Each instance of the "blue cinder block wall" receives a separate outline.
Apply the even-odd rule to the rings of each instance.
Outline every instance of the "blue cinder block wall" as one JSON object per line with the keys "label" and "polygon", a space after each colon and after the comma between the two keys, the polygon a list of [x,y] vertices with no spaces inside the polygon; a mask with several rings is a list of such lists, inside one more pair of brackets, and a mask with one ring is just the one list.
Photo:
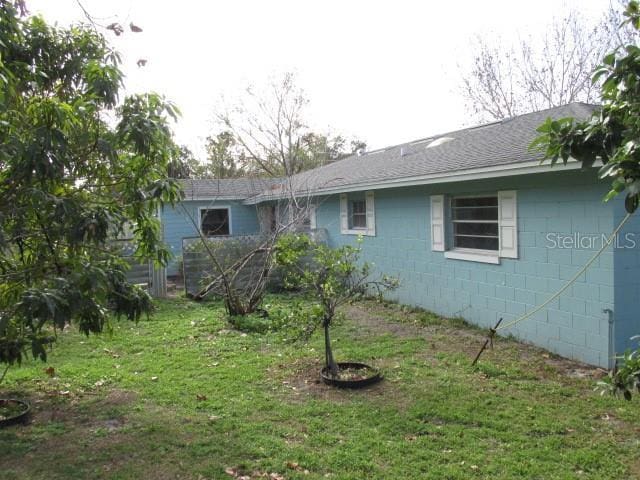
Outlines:
{"label": "blue cinder block wall", "polygon": [[[618,236],[618,247],[614,251],[614,287],[613,291],[615,308],[614,315],[614,323],[616,351],[620,353],[629,348],[637,348],[639,344],[637,340],[632,342],[631,338],[640,334],[640,218],[636,212],[627,222]],[[616,226],[625,217],[626,212],[621,198],[615,205],[615,222]]]}
{"label": "blue cinder block wall", "polygon": [[[187,201],[181,202],[194,220],[199,223],[199,208],[213,208],[230,207],[231,235],[244,235],[258,233],[260,229],[256,206],[243,205],[240,201],[225,201],[221,200],[216,202],[206,201]],[[182,253],[182,239],[188,237],[197,237],[198,233],[189,217],[179,205],[175,207],[166,206],[161,213],[164,240],[169,246],[174,257],[167,268],[167,274],[171,276],[178,273],[176,260]]]}
{"label": "blue cinder block wall", "polygon": [[[543,302],[578,271],[600,246],[601,236],[610,234],[620,216],[620,200],[605,203],[601,201],[609,186],[598,179],[595,172],[566,171],[559,167],[557,172],[435,185],[375,190],[376,237],[364,237],[363,259],[373,263],[379,271],[401,277],[401,287],[388,296],[403,303],[422,307],[445,316],[458,316],[483,327],[493,326],[500,317],[509,322]],[[558,299],[529,319],[501,333],[510,334],[564,356],[595,365],[608,366],[611,353],[608,315],[603,311],[610,308],[616,321],[615,343],[618,349],[623,346],[623,337],[636,333],[638,323],[633,318],[632,298],[640,299],[640,246],[634,250],[623,251],[609,247],[579,280]],[[517,190],[519,259],[502,259],[499,265],[444,258],[443,252],[432,252],[430,241],[430,194],[461,195],[493,193],[499,190]],[[340,234],[339,195],[320,198],[316,225],[328,229],[330,245],[337,246],[356,241],[354,236]],[[558,235],[576,236],[588,239],[578,248],[559,248]],[[640,232],[640,225],[636,223],[627,227]]]}

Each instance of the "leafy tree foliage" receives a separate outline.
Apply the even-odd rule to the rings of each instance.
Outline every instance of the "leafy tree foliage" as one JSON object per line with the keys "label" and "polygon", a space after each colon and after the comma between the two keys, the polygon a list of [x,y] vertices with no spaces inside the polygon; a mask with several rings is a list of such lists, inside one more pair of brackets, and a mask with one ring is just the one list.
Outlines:
{"label": "leafy tree foliage", "polygon": [[186,146],[183,145],[176,148],[175,154],[168,163],[167,168],[167,174],[169,178],[179,179],[196,178],[198,177],[199,170],[201,166],[190,149]]}
{"label": "leafy tree foliage", "polygon": [[354,153],[359,150],[366,150],[366,142],[356,139],[347,140],[343,135],[327,135],[310,132],[301,137],[299,155],[305,168],[303,169],[310,169],[325,165],[344,158]]}
{"label": "leafy tree foliage", "polygon": [[9,365],[21,361],[29,349],[36,358],[46,360],[46,346],[54,341],[56,331],[73,322],[86,334],[103,331],[111,313],[133,320],[150,311],[152,306],[148,294],[125,280],[125,266],[111,240],[126,228],[133,226],[137,258],[166,262],[170,253],[160,242],[160,225],[155,213],[162,202],[174,202],[180,197],[176,182],[166,178],[168,165],[176,149],[167,123],[178,114],[174,106],[155,94],[131,96],[119,101],[123,75],[119,68],[120,57],[109,48],[104,38],[93,29],[81,27],[62,29],[49,26],[40,17],[24,18],[11,1],[0,0],[0,362]]}
{"label": "leafy tree foliage", "polygon": [[206,147],[207,151],[207,161],[206,168],[211,178],[231,178],[243,176],[246,172],[244,167],[246,162],[242,151],[238,149],[238,144],[232,132],[228,131],[224,131],[213,137],[211,136],[207,137]]}

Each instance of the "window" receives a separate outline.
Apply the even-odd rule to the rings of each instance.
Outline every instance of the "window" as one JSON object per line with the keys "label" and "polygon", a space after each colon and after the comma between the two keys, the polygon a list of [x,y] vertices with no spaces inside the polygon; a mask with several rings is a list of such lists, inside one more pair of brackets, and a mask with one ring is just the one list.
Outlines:
{"label": "window", "polygon": [[366,218],[366,200],[355,200],[350,202],[350,210],[349,225],[351,229],[366,229],[367,225]]}
{"label": "window", "polygon": [[376,236],[375,217],[374,192],[372,191],[363,193],[356,192],[348,194],[344,193],[340,195],[340,228],[342,234]]}
{"label": "window", "polygon": [[445,195],[432,195],[430,199],[431,250],[444,252],[446,258],[498,264],[501,258],[518,258],[517,199],[517,192],[512,190],[490,194],[453,197],[449,202],[445,202]]}
{"label": "window", "polygon": [[453,226],[453,244],[454,248],[495,251],[499,251],[499,209],[497,196],[484,196],[482,197],[458,197],[452,199],[451,215]]}
{"label": "window", "polygon": [[222,236],[230,234],[229,209],[227,208],[200,208],[200,224],[202,233],[206,236]]}

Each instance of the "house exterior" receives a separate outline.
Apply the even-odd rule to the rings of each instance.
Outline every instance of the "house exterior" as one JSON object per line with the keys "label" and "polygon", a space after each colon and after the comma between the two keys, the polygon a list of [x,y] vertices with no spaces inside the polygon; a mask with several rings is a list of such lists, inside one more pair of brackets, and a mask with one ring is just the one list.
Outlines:
{"label": "house exterior", "polygon": [[257,234],[261,229],[259,213],[264,206],[247,204],[247,200],[260,193],[268,192],[273,186],[278,186],[280,181],[276,179],[225,179],[209,180],[195,179],[181,180],[184,196],[184,200],[174,207],[166,205],[160,214],[163,227],[164,240],[171,250],[174,256],[167,269],[167,276],[179,275],[179,261],[182,254],[183,241],[199,237],[201,230],[207,237],[225,237]]}
{"label": "house exterior", "polygon": [[[537,128],[547,117],[587,117],[595,107],[577,103],[350,157],[294,177],[293,182],[298,194],[314,197],[315,211],[312,225],[325,229],[331,247],[351,243],[363,236],[362,257],[381,272],[400,277],[401,287],[389,295],[401,303],[422,307],[444,316],[459,316],[479,326],[492,327],[500,317],[506,324],[546,301],[583,267],[625,216],[622,198],[604,204],[602,200],[610,185],[597,178],[597,168],[582,169],[578,162],[554,166],[540,165],[541,154],[528,150]],[[640,295],[640,224],[633,216],[620,232],[614,246],[609,246],[575,283],[556,300],[530,318],[502,331],[561,355],[595,365],[610,367],[613,354],[630,346],[630,337],[640,332],[635,306]],[[267,205],[279,198],[276,187],[237,201],[240,207]]]}

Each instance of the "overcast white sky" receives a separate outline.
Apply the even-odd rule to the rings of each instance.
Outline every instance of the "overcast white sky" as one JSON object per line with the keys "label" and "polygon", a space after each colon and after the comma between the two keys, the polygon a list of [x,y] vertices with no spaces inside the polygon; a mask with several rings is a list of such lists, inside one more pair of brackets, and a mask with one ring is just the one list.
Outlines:
{"label": "overcast white sky", "polygon": [[[608,0],[543,0],[373,1],[227,0],[223,1],[171,0],[81,0],[87,10],[101,22],[135,23],[145,30],[137,35],[127,31],[122,37],[106,34],[123,55],[127,92],[155,91],[164,94],[181,108],[183,116],[175,129],[177,140],[201,154],[205,138],[212,130],[212,112],[221,95],[232,95],[249,82],[261,85],[271,75],[293,70],[310,101],[309,118],[312,126],[321,131],[331,130],[363,139],[373,149],[452,130],[473,123],[459,94],[459,65],[468,64],[475,34],[501,37],[507,40],[529,35],[540,36],[554,15],[563,15],[571,6],[578,7],[586,16],[597,17],[608,7]],[[27,0],[31,13],[40,13],[49,21],[65,25],[85,19],[76,0]],[[136,61],[140,58],[149,59],[145,68],[137,68]]]}

